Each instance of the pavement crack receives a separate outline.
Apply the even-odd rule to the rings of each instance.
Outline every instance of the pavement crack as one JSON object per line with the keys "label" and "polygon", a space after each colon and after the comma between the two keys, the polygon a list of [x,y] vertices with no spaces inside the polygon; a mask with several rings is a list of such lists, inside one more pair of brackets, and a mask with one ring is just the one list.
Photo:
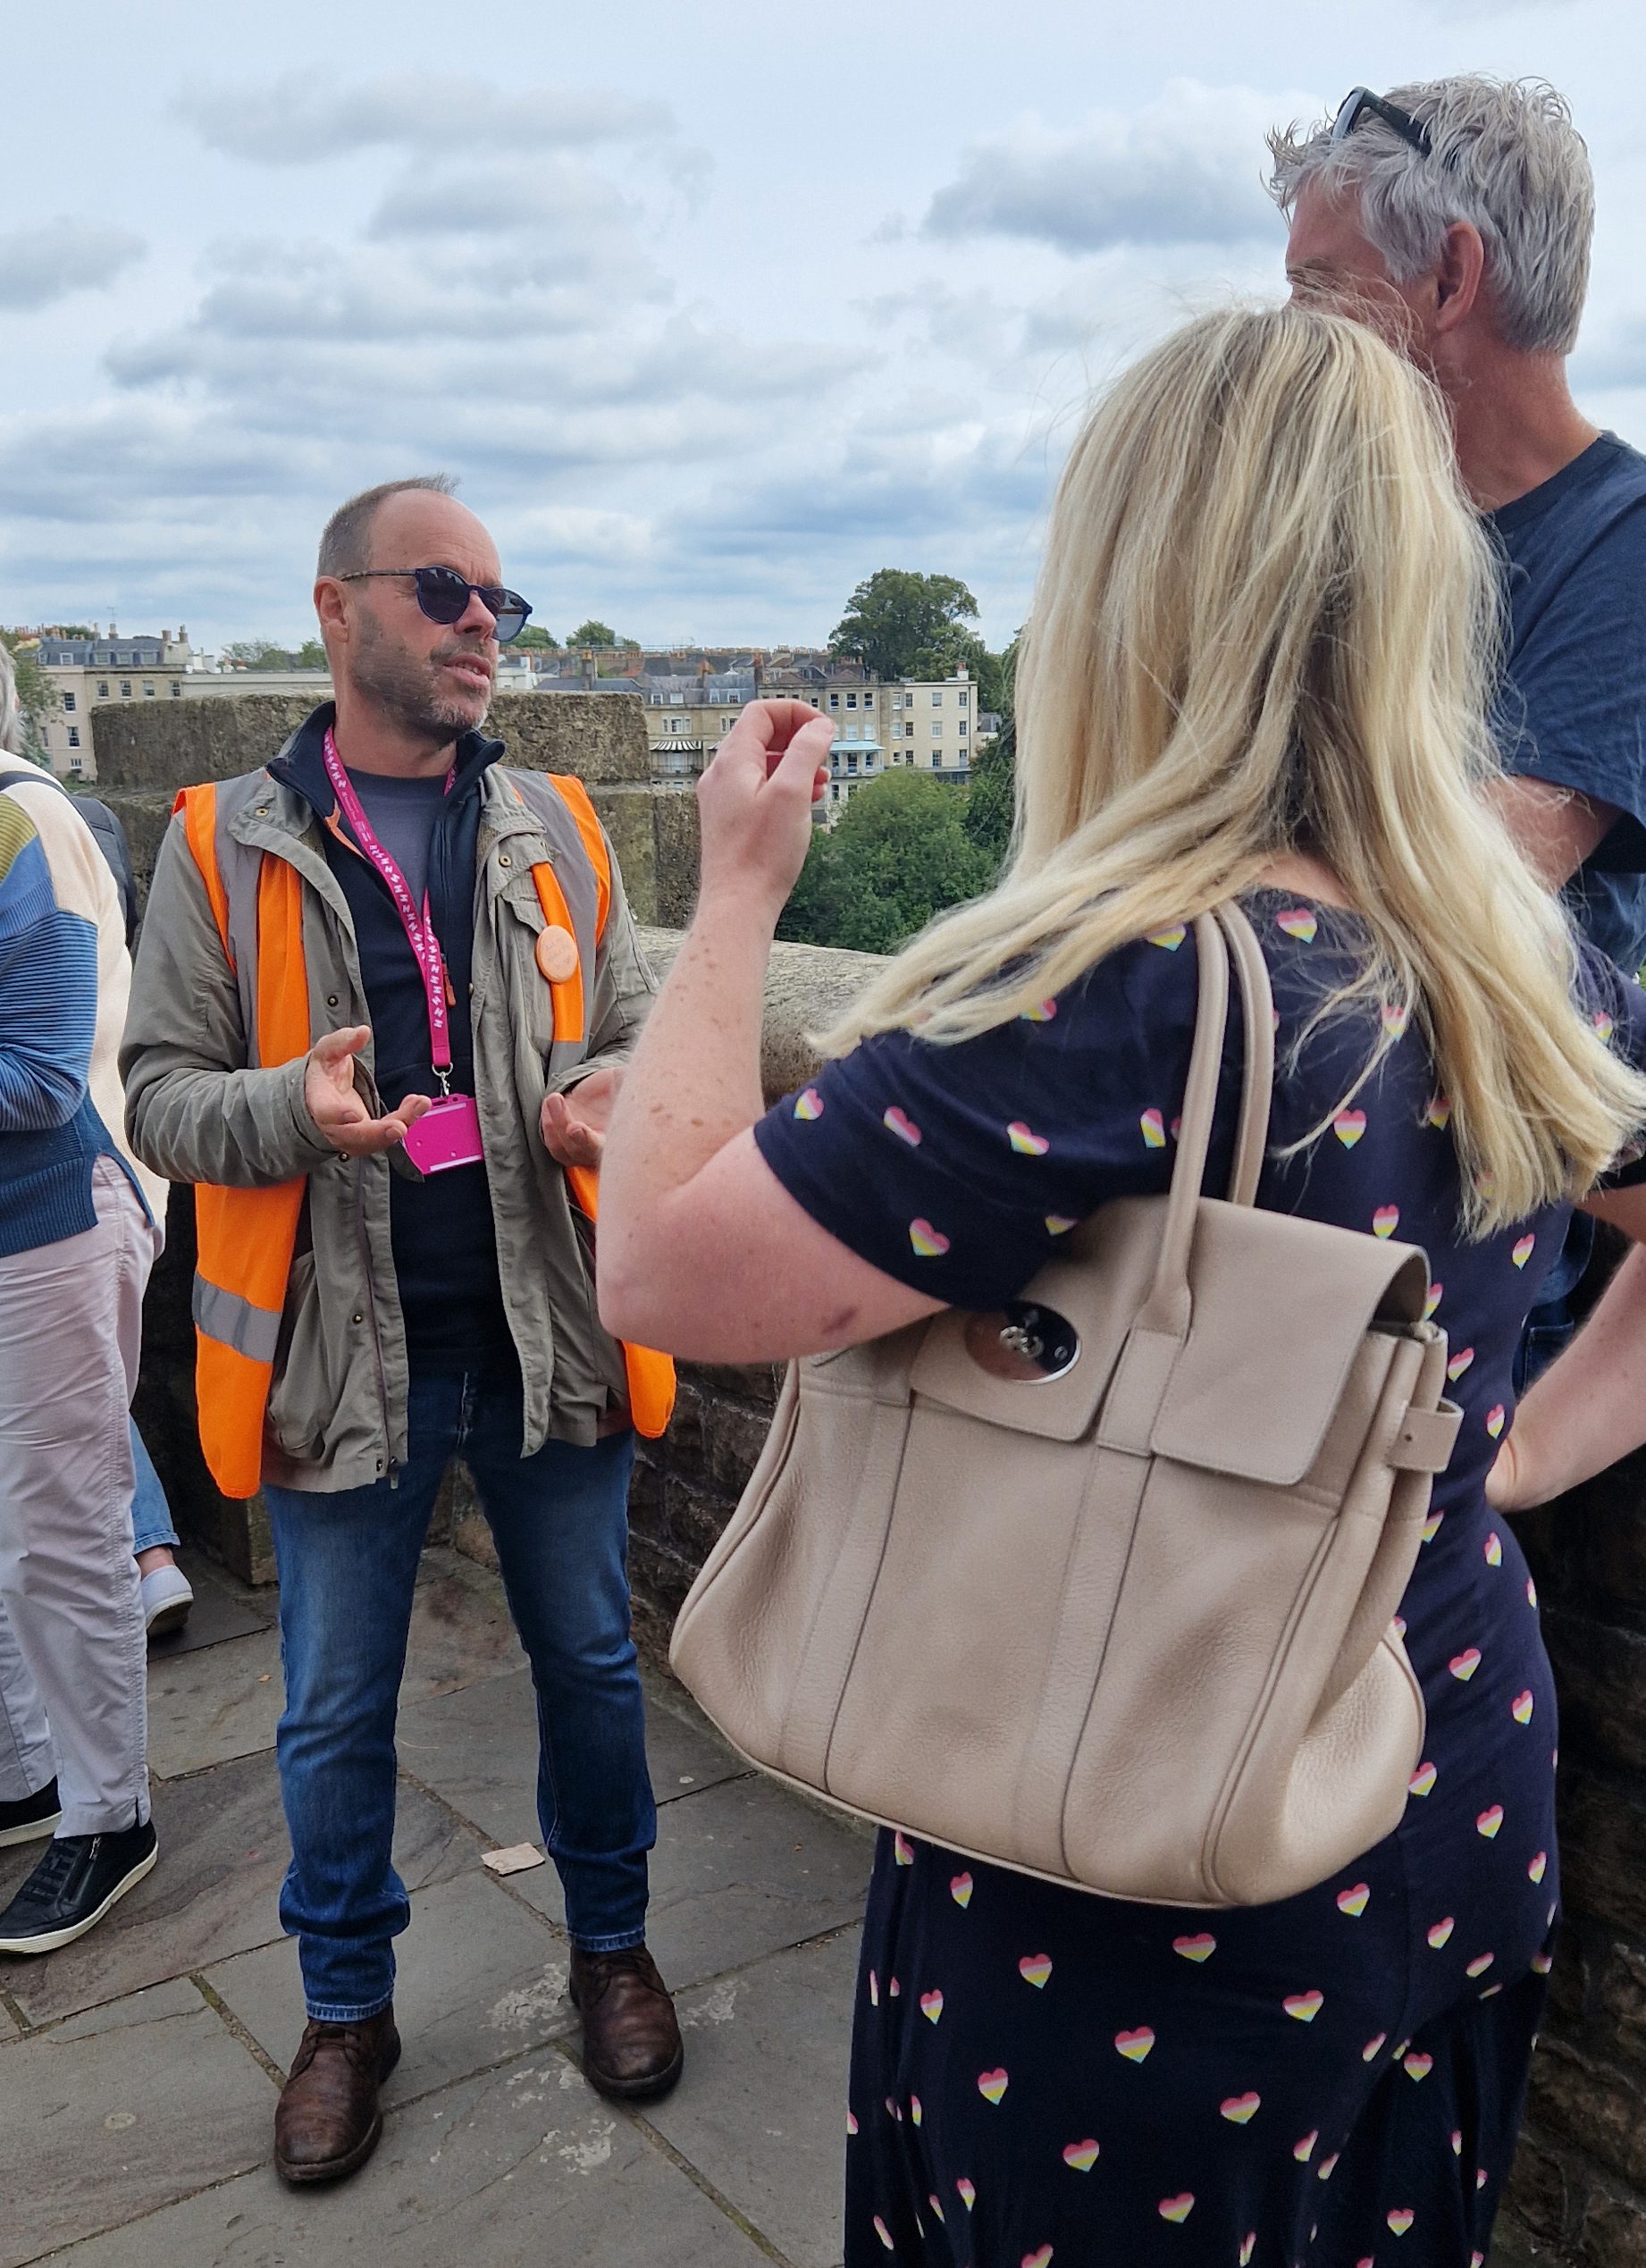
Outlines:
{"label": "pavement crack", "polygon": [[38,2029],[29,2019],[21,2005],[4,1986],[0,1984],[0,2006],[16,2029],[20,2037],[27,2037]]}
{"label": "pavement crack", "polygon": [[227,2005],[201,1971],[189,1972],[189,1979],[231,2035],[258,2063],[278,2088],[283,2088],[287,2075],[268,2054],[242,2022]]}

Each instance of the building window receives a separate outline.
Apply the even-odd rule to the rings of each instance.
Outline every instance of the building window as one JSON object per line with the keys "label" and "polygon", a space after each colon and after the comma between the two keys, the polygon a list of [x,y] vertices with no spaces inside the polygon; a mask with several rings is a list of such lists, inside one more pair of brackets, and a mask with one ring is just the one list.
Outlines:
{"label": "building window", "polygon": [[154,697],[155,691],[155,682],[151,680],[146,680],[143,684],[142,691],[145,697]]}
{"label": "building window", "polygon": [[858,695],[854,693],[848,693],[846,699],[846,707],[850,710],[855,710],[858,705]]}
{"label": "building window", "polygon": [[171,696],[181,698],[182,693],[182,687],[180,680],[174,679],[170,682],[169,689]]}
{"label": "building window", "polygon": [[109,687],[107,679],[99,679],[97,685],[97,697],[101,700],[107,700],[109,692]]}
{"label": "building window", "polygon": [[131,685],[130,680],[122,679],[120,684],[120,693],[122,698],[130,696],[131,691]]}
{"label": "building window", "polygon": [[858,759],[855,753],[849,753],[847,759],[847,768],[848,773],[855,773],[858,767]]}
{"label": "building window", "polygon": [[959,735],[963,737],[967,735],[968,730],[968,720],[963,718],[959,720],[958,729]]}
{"label": "building window", "polygon": [[838,693],[831,693],[828,697],[830,709],[838,710],[840,706],[840,696]]}
{"label": "building window", "polygon": [[943,727],[941,719],[933,719],[931,726],[931,736],[935,739],[941,738]]}
{"label": "building window", "polygon": [[69,727],[68,731],[68,743],[71,749],[78,749],[80,744],[79,727]]}
{"label": "building window", "polygon": [[943,694],[939,692],[935,692],[930,695],[932,708],[941,708],[943,701]]}
{"label": "building window", "polygon": [[64,713],[71,713],[75,711],[77,704],[75,693],[71,692],[64,692],[62,696],[62,706]]}
{"label": "building window", "polygon": [[969,704],[969,695],[967,691],[962,689],[958,693],[957,698],[959,708],[965,709]]}

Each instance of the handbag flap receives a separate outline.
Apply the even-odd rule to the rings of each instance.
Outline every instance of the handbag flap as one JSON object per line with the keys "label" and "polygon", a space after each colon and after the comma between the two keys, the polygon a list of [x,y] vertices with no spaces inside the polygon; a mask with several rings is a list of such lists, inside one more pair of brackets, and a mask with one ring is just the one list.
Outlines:
{"label": "handbag flap", "polygon": [[1295,1484],[1314,1465],[1361,1342],[1376,1323],[1404,1330],[1421,1322],[1428,1287],[1427,1260],[1421,1249],[1321,1222],[1201,1199],[1188,1271],[1193,1303],[1190,1330],[1172,1372],[1149,1440],[1155,1453],[1202,1468],[1280,1486]]}

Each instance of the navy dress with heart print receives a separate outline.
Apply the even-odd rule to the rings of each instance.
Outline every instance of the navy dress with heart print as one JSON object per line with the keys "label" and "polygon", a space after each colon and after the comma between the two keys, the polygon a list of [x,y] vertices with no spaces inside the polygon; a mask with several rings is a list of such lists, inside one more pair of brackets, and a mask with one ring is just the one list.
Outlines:
{"label": "navy dress with heart print", "polygon": [[[1512,1415],[1516,1346],[1567,1217],[1556,1206],[1477,1243],[1462,1237],[1449,1112],[1419,1034],[1394,1006],[1317,1013],[1365,953],[1356,916],[1264,891],[1245,902],[1271,965],[1280,1066],[1261,1205],[1423,1247],[1464,1422],[1401,1610],[1406,1643],[1426,1698],[1429,1733],[1401,1827],[1331,1881],[1277,1905],[1206,1912],[1107,1900],[990,1867],[900,1833],[880,1835],[866,1919],[848,2091],[846,2268],[1481,2268],[1512,2151],[1557,1927],[1556,1706],[1532,1578],[1510,1527],[1486,1505],[1482,1483]],[[806,1213],[873,1265],[951,1304],[993,1310],[1018,1296],[1069,1228],[1109,1198],[1166,1189],[1198,999],[1193,937],[1177,927],[1115,952],[1054,1001],[966,1045],[937,1047],[902,1032],[868,1040],[756,1126],[762,1156]],[[1631,1060],[1646,1063],[1646,996],[1585,948],[1587,1010]],[[1206,1187],[1227,1181],[1244,1048],[1235,1001]]]}

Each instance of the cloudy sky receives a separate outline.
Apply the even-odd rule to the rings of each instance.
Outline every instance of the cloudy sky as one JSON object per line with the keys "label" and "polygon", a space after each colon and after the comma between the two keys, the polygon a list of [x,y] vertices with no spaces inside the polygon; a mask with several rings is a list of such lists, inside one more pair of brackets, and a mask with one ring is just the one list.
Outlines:
{"label": "cloudy sky", "polygon": [[1259,185],[1266,125],[1323,112],[1348,88],[1468,69],[1548,77],[1569,95],[1595,159],[1601,207],[1593,292],[1573,376],[1590,414],[1646,446],[1646,277],[1636,255],[1646,212],[1639,0],[835,0],[818,9],[729,0],[483,10],[421,0],[81,1],[72,23],[6,0],[0,251],[0,621],[116,617],[126,631],[187,623],[195,641],[307,635],[315,537],[329,508],[353,489],[407,472],[446,468],[498,534],[506,570],[557,636],[591,611],[645,641],[823,639],[856,580],[886,564],[960,574],[977,592],[992,643],[1011,634],[1028,602],[1047,489],[1088,391],[1178,315],[1230,290],[1279,291],[1282,231]]}

